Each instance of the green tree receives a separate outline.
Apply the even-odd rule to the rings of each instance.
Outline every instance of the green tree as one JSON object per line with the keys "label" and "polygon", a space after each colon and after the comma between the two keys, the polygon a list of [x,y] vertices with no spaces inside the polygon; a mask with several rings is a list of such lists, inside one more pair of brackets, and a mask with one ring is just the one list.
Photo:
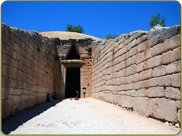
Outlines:
{"label": "green tree", "polygon": [[107,35],[106,37],[107,41],[109,39],[114,39],[118,36],[115,35],[111,36],[113,35]]}
{"label": "green tree", "polygon": [[67,31],[71,32],[73,28],[71,24],[70,26],[68,23],[66,30]]}
{"label": "green tree", "polygon": [[66,31],[70,32],[74,32],[83,33],[84,32],[83,28],[79,25],[80,26],[76,26],[72,27],[74,26],[68,24],[66,30]]}
{"label": "green tree", "polygon": [[159,24],[163,27],[167,26],[166,25],[165,20],[167,19],[159,16],[161,15],[158,13],[158,15],[154,17],[152,14],[152,20],[151,18],[150,24],[151,28],[152,28],[158,24]]}

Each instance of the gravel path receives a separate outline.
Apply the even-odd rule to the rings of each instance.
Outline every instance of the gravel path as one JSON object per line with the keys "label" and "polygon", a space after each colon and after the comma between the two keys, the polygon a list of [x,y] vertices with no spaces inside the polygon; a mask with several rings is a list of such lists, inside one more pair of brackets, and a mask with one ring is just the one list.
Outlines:
{"label": "gravel path", "polygon": [[[51,107],[40,114],[27,121],[21,125],[16,129],[9,134],[177,134],[180,130],[180,128],[176,128],[173,126],[169,126],[162,122],[149,118],[144,117],[137,114],[131,111],[128,111],[116,105],[111,104],[103,101],[91,98],[83,98],[79,100],[74,100],[66,99],[61,102],[57,103],[56,105]],[[31,112],[28,113],[31,114]]]}

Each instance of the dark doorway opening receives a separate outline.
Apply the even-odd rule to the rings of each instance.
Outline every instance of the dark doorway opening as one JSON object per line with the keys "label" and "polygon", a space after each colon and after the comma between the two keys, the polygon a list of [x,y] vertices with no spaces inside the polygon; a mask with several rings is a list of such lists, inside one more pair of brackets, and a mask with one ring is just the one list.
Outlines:
{"label": "dark doorway opening", "polygon": [[76,97],[76,90],[78,90],[79,96],[78,96],[80,99],[80,67],[76,68],[66,68],[66,81],[65,94],[65,98]]}
{"label": "dark doorway opening", "polygon": [[71,49],[68,54],[66,58],[66,60],[76,59],[80,59],[79,53],[78,55],[75,45],[74,47],[74,45],[70,47],[72,48]]}

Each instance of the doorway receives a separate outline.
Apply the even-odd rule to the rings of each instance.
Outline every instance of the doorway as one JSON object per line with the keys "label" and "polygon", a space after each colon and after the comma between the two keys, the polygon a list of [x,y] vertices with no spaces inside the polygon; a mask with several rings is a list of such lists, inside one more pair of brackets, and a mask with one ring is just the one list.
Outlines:
{"label": "doorway", "polygon": [[76,68],[68,68],[67,66],[66,71],[66,79],[65,94],[65,98],[76,97],[76,90],[78,90],[79,96],[78,96],[80,99],[80,67]]}

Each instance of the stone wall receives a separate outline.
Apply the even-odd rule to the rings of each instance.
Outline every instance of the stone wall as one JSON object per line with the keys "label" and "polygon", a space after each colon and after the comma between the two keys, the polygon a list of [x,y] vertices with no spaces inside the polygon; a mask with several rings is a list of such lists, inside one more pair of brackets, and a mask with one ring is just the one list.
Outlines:
{"label": "stone wall", "polygon": [[92,97],[100,99],[118,105],[131,110],[147,117],[151,117],[165,121],[174,122],[180,122],[180,53],[180,36],[181,38],[180,30],[180,26],[174,26],[169,28],[161,27],[163,28],[155,28],[149,31],[137,31],[122,35],[117,38],[113,40],[106,40],[101,43],[100,44],[96,42],[92,44],[92,61],[93,65],[92,70]]}
{"label": "stone wall", "polygon": [[[2,24],[2,118],[6,117],[12,113],[19,110],[27,108],[39,103],[46,101],[47,93],[49,93],[51,97],[54,92],[54,79],[57,72],[53,70],[59,65],[55,63],[55,57],[56,53],[55,46],[55,39],[41,36],[37,32],[20,30],[16,28],[11,28],[4,24]],[[44,47],[47,51],[42,50]]]}

